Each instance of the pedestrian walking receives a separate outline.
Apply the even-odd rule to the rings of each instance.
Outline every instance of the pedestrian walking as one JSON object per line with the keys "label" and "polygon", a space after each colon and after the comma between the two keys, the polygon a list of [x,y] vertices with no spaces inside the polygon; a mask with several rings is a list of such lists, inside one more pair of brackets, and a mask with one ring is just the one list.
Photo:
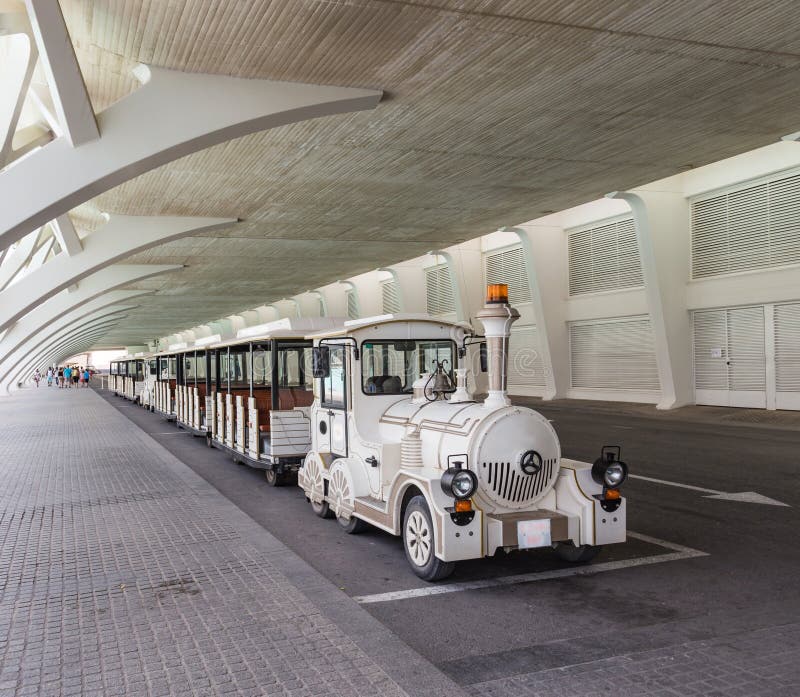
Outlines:
{"label": "pedestrian walking", "polygon": [[54,376],[54,372],[52,367],[49,367],[46,374],[48,387],[52,386]]}
{"label": "pedestrian walking", "polygon": [[81,367],[78,370],[78,377],[79,387],[83,387],[84,377],[84,369],[85,368]]}
{"label": "pedestrian walking", "polygon": [[59,366],[57,374],[58,384],[59,389],[63,388],[65,379],[64,376],[64,370],[61,366],[60,368]]}
{"label": "pedestrian walking", "polygon": [[36,384],[37,389],[38,387],[42,377],[40,370],[37,368],[33,376],[33,379]]}
{"label": "pedestrian walking", "polygon": [[89,383],[91,375],[91,374],[88,368],[87,367],[84,371],[84,385],[87,389],[89,387]]}
{"label": "pedestrian walking", "polygon": [[71,374],[73,385],[76,389],[79,385],[79,376],[80,370],[75,367],[71,367]]}
{"label": "pedestrian walking", "polygon": [[72,372],[71,368],[68,366],[63,369],[63,380],[66,388],[72,388],[72,379],[71,381]]}

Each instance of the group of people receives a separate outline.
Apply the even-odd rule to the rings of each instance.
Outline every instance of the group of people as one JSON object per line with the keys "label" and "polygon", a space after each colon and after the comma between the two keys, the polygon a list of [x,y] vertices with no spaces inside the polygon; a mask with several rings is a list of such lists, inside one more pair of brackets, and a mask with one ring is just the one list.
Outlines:
{"label": "group of people", "polygon": [[[49,367],[45,376],[48,388],[55,382],[58,388],[89,387],[91,373],[89,369],[82,367],[67,366],[65,367]],[[37,368],[33,376],[33,379],[38,389],[40,383],[43,378],[40,370]]]}

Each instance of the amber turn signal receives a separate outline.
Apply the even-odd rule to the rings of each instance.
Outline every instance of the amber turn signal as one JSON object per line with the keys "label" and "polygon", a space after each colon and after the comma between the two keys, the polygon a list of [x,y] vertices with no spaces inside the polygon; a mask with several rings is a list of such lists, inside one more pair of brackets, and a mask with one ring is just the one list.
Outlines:
{"label": "amber turn signal", "polygon": [[471,501],[469,500],[456,500],[454,503],[454,512],[459,513],[469,512],[472,510]]}
{"label": "amber turn signal", "polygon": [[605,492],[605,500],[618,500],[622,497],[619,491],[615,489],[610,489]]}
{"label": "amber turn signal", "polygon": [[499,284],[489,284],[487,287],[487,303],[496,304],[508,304],[508,284],[497,283]]}

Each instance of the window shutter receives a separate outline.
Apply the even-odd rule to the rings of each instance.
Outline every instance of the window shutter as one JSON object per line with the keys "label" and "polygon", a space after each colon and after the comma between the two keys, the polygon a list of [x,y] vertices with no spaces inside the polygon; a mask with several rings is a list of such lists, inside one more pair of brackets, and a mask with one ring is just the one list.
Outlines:
{"label": "window shutter", "polygon": [[487,284],[504,283],[508,285],[509,295],[509,302],[513,305],[528,303],[532,301],[522,246],[494,252],[488,252],[485,256],[485,275]]}
{"label": "window shutter", "polygon": [[400,302],[398,285],[394,279],[381,282],[382,298],[382,308],[384,314],[395,314],[400,312]]}
{"label": "window shutter", "polygon": [[643,280],[634,220],[630,218],[587,229],[571,232],[568,236],[569,280],[570,295],[637,287],[643,285]]}
{"label": "window shutter", "polygon": [[447,264],[444,264],[426,269],[426,283],[427,313],[433,315],[441,315],[455,312],[455,304],[454,293]]}
{"label": "window shutter", "polygon": [[774,311],[775,339],[776,392],[800,392],[800,304],[788,304],[786,305],[776,305]]}
{"label": "window shutter", "polygon": [[651,325],[648,317],[636,317],[612,320],[577,322],[570,324],[571,384],[573,388],[655,391],[660,389]]}
{"label": "window shutter", "polygon": [[348,318],[353,319],[358,319],[359,315],[359,311],[356,293],[354,290],[351,289],[346,291],[347,304],[347,308]]}
{"label": "window shutter", "polygon": [[702,199],[692,203],[692,277],[696,279],[719,275],[800,263],[800,174]]}

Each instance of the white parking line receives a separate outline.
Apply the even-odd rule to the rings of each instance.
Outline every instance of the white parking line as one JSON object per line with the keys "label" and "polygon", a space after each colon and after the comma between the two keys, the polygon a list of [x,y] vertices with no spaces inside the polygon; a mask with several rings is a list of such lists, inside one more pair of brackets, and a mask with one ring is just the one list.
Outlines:
{"label": "white parking line", "polygon": [[654,483],[697,491],[709,494],[721,494],[722,492],[717,490],[690,485],[683,483],[675,482],[639,475],[632,474],[628,476],[632,479],[637,479]]}
{"label": "white parking line", "polygon": [[427,586],[419,588],[353,597],[358,603],[366,604],[395,601],[472,590],[476,590],[576,576],[589,576],[605,572],[699,557],[708,556],[708,553],[634,532],[628,531],[627,536],[674,551],[669,553],[582,566],[578,566],[542,572],[534,572],[466,582]]}

